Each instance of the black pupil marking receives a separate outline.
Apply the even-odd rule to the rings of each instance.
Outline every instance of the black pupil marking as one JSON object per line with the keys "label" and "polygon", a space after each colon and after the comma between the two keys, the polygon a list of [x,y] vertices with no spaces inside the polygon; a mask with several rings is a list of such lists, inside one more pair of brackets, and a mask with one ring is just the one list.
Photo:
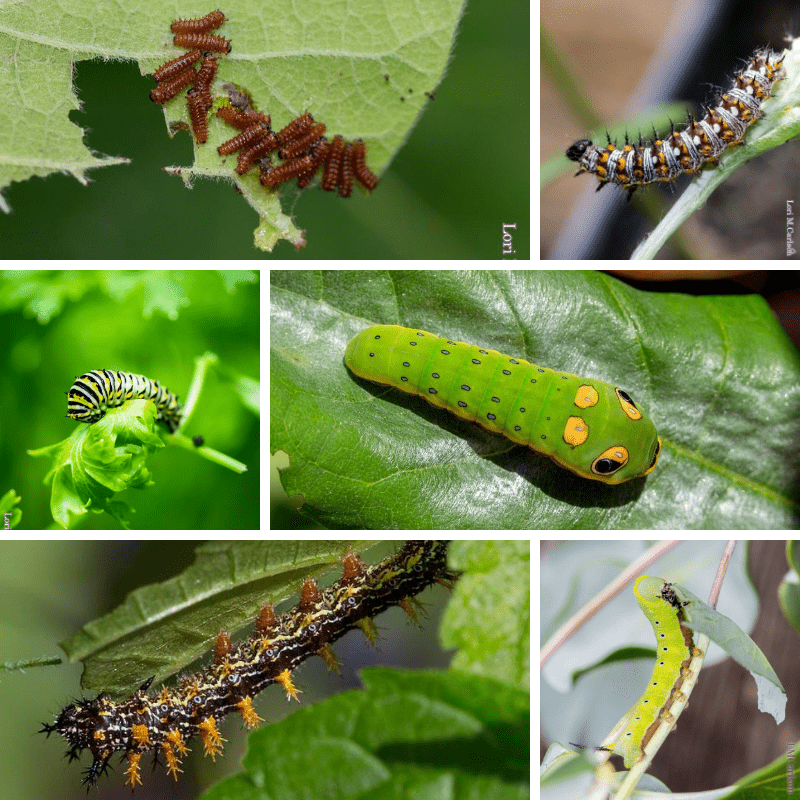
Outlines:
{"label": "black pupil marking", "polygon": [[[276,647],[269,640],[273,634],[257,632],[198,673],[179,682],[176,688],[164,689],[151,696],[145,692],[154,679],[147,680],[131,697],[117,702],[104,693],[94,699],[77,701],[63,710],[53,725],[44,725],[43,732],[61,734],[70,746],[70,762],[78,757],[87,748],[94,757],[84,782],[93,783],[107,771],[109,758],[116,752],[129,757],[128,782],[133,787],[139,776],[139,757],[147,751],[164,752],[170,773],[177,779],[185,743],[197,735],[202,736],[207,755],[218,755],[223,751],[214,725],[238,708],[248,728],[257,727],[259,721],[240,707],[271,684],[282,683],[280,676],[291,674],[301,663],[357,626],[361,620],[372,618],[393,606],[402,604],[436,582],[451,584],[458,576],[446,569],[446,543],[425,540],[405,543],[399,552],[373,565],[361,564],[355,579],[346,577],[348,568],[333,586],[319,592],[310,609],[299,605],[280,617],[273,627],[279,634]],[[260,649],[261,644],[270,645],[266,652]],[[294,690],[290,680],[287,694]],[[343,589],[354,594],[344,597]],[[209,723],[214,735],[207,733]]]}

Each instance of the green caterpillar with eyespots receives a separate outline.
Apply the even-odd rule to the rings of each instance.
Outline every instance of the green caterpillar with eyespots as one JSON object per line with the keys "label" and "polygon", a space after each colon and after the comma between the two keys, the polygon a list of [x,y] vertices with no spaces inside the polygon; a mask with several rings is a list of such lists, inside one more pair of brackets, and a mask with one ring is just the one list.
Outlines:
{"label": "green caterpillar with eyespots", "polygon": [[441,338],[425,331],[393,325],[379,325],[364,330],[349,342],[345,354],[345,364],[357,376],[425,398],[430,404],[529,447],[579,476],[613,485],[649,474],[655,467],[662,447],[654,424],[626,392],[605,382],[555,371],[476,346]]}

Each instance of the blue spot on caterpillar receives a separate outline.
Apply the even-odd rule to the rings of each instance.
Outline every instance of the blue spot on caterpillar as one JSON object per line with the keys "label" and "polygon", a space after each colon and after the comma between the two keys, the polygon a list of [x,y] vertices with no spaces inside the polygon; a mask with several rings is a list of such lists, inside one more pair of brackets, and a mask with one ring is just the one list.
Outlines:
{"label": "blue spot on caterpillar", "polygon": [[626,392],[603,381],[558,372],[476,346],[441,338],[425,331],[384,324],[362,331],[346,346],[345,365],[357,376],[425,398],[430,404],[529,447],[579,476],[610,484],[618,484],[653,472],[662,446],[653,423]]}
{"label": "blue spot on caterpillar", "polygon": [[613,183],[627,191],[629,200],[637,187],[657,182],[673,182],[683,173],[699,174],[704,163],[718,165],[720,156],[728,146],[743,144],[748,127],[763,116],[762,103],[771,96],[774,84],[785,77],[783,54],[764,49],[755,52],[745,67],[736,74],[732,87],[721,94],[716,104],[699,121],[690,117],[685,128],[678,132],[673,127],[669,135],[660,138],[655,132],[652,142],[643,142],[640,136],[637,144],[631,144],[626,134],[625,146],[620,147],[607,136],[608,145],[602,146],[585,139],[576,142],[566,150],[567,158],[579,163],[578,175],[585,173],[594,174],[599,181],[598,191],[607,183]]}

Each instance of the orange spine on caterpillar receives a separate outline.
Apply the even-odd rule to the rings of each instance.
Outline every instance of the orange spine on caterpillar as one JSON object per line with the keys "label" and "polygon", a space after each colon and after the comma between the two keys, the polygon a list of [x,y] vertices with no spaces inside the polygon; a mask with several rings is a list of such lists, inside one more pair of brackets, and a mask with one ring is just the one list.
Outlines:
{"label": "orange spine on caterpillar", "polygon": [[92,700],[82,699],[66,707],[52,723],[44,723],[41,732],[59,734],[69,743],[68,757],[73,761],[87,748],[93,757],[82,781],[91,787],[108,768],[111,757],[118,752],[127,759],[126,782],[132,788],[141,783],[141,758],[150,750],[162,756],[168,773],[177,781],[183,757],[188,753],[188,741],[199,736],[206,754],[213,758],[222,753],[224,741],[217,727],[229,713],[238,712],[246,728],[257,728],[261,721],[253,706],[253,699],[271,684],[281,685],[289,698],[299,701],[299,692],[292,680],[292,672],[309,657],[319,654],[332,670],[339,666],[329,646],[354,627],[360,627],[372,641],[375,634],[372,618],[396,604],[410,613],[412,598],[436,582],[449,587],[458,576],[446,568],[447,541],[416,540],[405,543],[399,552],[371,566],[352,553],[343,558],[342,578],[324,590],[311,578],[304,579],[298,606],[279,616],[268,603],[257,616],[254,635],[235,644],[224,630],[215,639],[212,663],[194,675],[188,675],[173,688],[163,688],[154,695],[147,694],[154,678],[145,681],[130,698],[116,702],[104,693]]}

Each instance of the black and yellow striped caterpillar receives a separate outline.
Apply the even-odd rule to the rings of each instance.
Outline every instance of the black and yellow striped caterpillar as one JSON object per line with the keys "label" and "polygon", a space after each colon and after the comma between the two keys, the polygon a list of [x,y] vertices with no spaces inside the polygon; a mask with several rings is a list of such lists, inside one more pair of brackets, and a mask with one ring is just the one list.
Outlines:
{"label": "black and yellow striped caterpillar", "polygon": [[157,382],[141,375],[105,369],[91,371],[78,377],[69,391],[64,393],[68,396],[68,413],[64,415],[80,422],[91,424],[97,422],[105,416],[107,409],[121,406],[127,401],[133,399],[152,399],[158,409],[157,420],[165,424],[170,432],[174,433],[180,425],[182,414],[182,407],[177,396]]}

